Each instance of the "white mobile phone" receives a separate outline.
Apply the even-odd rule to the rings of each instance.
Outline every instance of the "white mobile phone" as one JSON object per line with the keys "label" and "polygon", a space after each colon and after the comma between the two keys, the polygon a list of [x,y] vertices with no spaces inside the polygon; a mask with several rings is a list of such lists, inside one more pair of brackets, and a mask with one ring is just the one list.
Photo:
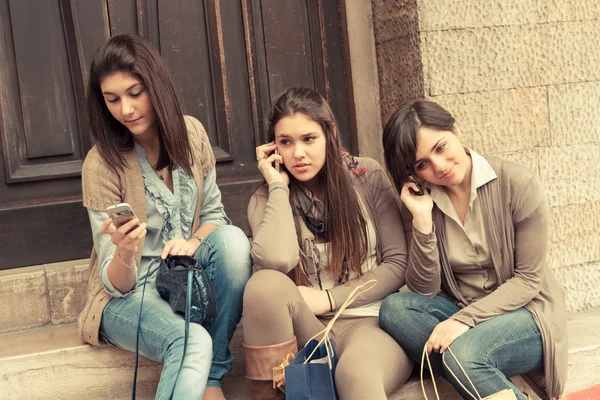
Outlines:
{"label": "white mobile phone", "polygon": [[[135,213],[129,204],[125,203],[120,203],[108,207],[106,211],[112,220],[116,228],[118,228],[136,217]],[[137,226],[131,229],[134,230]]]}
{"label": "white mobile phone", "polygon": [[[280,169],[280,165],[279,161],[275,161],[274,163],[274,167],[279,173]],[[275,148],[274,154],[279,155],[279,151],[276,149]]]}

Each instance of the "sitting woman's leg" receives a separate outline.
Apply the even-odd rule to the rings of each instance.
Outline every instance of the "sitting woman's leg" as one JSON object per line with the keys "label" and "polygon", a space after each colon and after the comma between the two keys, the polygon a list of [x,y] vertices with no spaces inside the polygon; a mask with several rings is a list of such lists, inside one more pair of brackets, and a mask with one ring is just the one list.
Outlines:
{"label": "sitting woman's leg", "polygon": [[[155,399],[168,399],[175,384],[174,399],[202,399],[210,368],[212,353],[212,345],[210,335],[200,324],[190,323],[189,336],[184,364],[177,379],[184,348],[185,322],[183,318],[172,311],[168,303],[161,298],[152,285],[148,284],[144,297],[139,344],[139,354],[164,364]],[[137,290],[124,297],[111,299],[103,311],[100,334],[107,342],[133,352],[136,348],[136,338],[142,291]]]}
{"label": "sitting woman's leg", "polygon": [[392,392],[403,384],[411,374],[413,363],[395,340],[380,328],[378,319],[374,317],[362,317],[349,319],[343,318],[337,320],[334,326],[334,333],[336,333],[336,343],[339,356],[335,379],[337,392],[340,399],[344,400],[357,399],[386,399]]}
{"label": "sitting woman's leg", "polygon": [[[439,295],[432,298],[416,293],[401,292],[390,295],[383,301],[380,311],[380,320],[381,328],[394,338],[406,352],[411,359],[420,362],[424,346],[436,325],[446,320],[460,309],[451,300]],[[432,353],[430,357],[434,375],[445,377],[441,357],[438,353]]]}
{"label": "sitting woman's leg", "polygon": [[227,224],[216,229],[205,238],[194,256],[203,267],[215,290],[218,309],[218,316],[214,321],[205,325],[211,335],[213,343],[213,358],[207,385],[221,387],[221,380],[233,364],[233,357],[228,348],[230,342],[242,314],[242,302],[244,288],[250,276],[251,271],[250,245],[246,236],[240,228]]}
{"label": "sitting woman's leg", "polygon": [[274,399],[278,394],[272,387],[272,368],[280,364],[288,353],[298,353],[298,342],[301,348],[314,335],[324,328],[324,324],[314,315],[303,299],[293,281],[283,273],[271,270],[261,270],[254,274],[249,280],[244,293],[244,348],[246,363],[247,376],[250,381],[255,399]]}
{"label": "sitting woman's leg", "polygon": [[[482,398],[506,389],[513,390],[518,399],[522,400],[527,399],[514,385],[508,378],[543,367],[543,353],[542,342],[539,330],[531,314],[524,307],[512,312],[498,316],[477,325],[458,338],[450,347],[479,393]],[[446,378],[464,398],[471,398],[452,375],[451,370],[464,386],[473,393],[472,387],[450,353],[446,351],[443,356],[446,363]]]}

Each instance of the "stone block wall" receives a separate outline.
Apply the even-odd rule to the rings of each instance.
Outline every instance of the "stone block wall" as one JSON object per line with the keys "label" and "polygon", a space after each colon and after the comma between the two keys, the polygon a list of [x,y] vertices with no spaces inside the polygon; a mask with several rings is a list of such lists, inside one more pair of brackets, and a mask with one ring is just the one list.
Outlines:
{"label": "stone block wall", "polygon": [[496,154],[519,161],[536,172],[545,186],[552,209],[552,234],[548,258],[551,266],[567,290],[568,309],[573,313],[600,307],[600,164],[600,4],[597,0],[372,0],[375,37],[378,63],[382,118],[384,122],[395,107],[407,98],[426,97],[443,105],[454,115],[463,132],[465,143],[482,154]]}

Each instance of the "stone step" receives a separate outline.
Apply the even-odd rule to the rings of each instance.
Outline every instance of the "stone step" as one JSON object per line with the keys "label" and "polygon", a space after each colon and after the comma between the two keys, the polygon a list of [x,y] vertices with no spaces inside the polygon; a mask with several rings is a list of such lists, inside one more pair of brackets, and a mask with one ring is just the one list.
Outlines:
{"label": "stone step", "polygon": [[[81,343],[77,335],[76,324],[46,325],[47,326],[18,332],[0,334],[0,364],[2,368],[2,378],[0,382],[0,399],[68,399],[72,398],[103,399],[108,397],[118,399],[130,398],[131,382],[135,357],[129,352],[107,346],[97,348]],[[571,393],[600,384],[600,329],[600,310],[570,316],[568,323],[570,342],[569,362],[570,370],[566,393]],[[138,378],[138,399],[153,399],[161,369],[160,364],[141,357]],[[229,400],[251,399],[249,388],[239,363],[243,364],[241,352],[236,351],[238,371],[225,379],[224,388]],[[420,380],[414,375],[404,386],[389,398],[395,400],[422,399]],[[447,382],[437,379],[440,398],[448,400],[460,399]],[[232,347],[241,351],[241,329],[237,329]],[[430,398],[435,399],[431,382],[428,378],[424,384]],[[522,379],[517,378],[517,385],[532,394]]]}
{"label": "stone step", "polygon": [[[0,361],[2,376],[0,383],[0,398],[96,398],[106,398],[107,388],[111,388],[111,398],[129,398],[133,366],[133,357],[130,353],[109,347],[93,348],[79,341],[74,323],[85,302],[88,260],[76,260],[66,262],[0,271],[0,339]],[[570,315],[568,324],[570,348],[569,363],[569,379],[566,393],[571,393],[600,384],[600,322],[600,310]],[[235,361],[225,386],[229,399],[239,399],[250,398],[246,381],[242,345],[242,328],[240,323],[229,348],[234,352]],[[138,398],[152,398],[161,369],[159,365],[142,357],[143,361],[140,368]],[[412,377],[410,381],[390,397],[395,400],[422,398],[420,383],[417,377]],[[442,398],[451,400],[459,397],[445,381],[441,380],[438,384]],[[430,397],[435,399],[431,383],[428,379],[426,386]],[[527,387],[521,379],[518,387]]]}

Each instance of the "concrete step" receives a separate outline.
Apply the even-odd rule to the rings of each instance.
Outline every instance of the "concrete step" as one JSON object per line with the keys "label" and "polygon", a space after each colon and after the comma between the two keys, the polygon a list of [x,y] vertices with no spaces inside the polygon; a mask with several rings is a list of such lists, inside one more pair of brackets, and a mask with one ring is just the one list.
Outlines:
{"label": "concrete step", "polygon": [[[88,260],[76,260],[66,262],[0,271],[0,332],[0,362],[1,368],[0,399],[23,399],[106,398],[110,388],[110,398],[129,398],[133,366],[133,357],[131,353],[108,347],[93,348],[80,342],[74,323],[85,302]],[[569,361],[570,370],[566,393],[571,393],[600,384],[600,310],[570,315],[568,323],[570,348]],[[240,323],[229,348],[234,352],[235,362],[224,386],[230,400],[250,398],[246,380],[242,346],[242,327]],[[161,369],[160,365],[141,357],[142,362],[139,377],[139,398],[152,398]],[[413,378],[389,398],[396,400],[422,398],[420,383],[417,376]],[[442,399],[458,399],[457,395],[445,381],[439,380],[438,385]],[[434,399],[431,383],[428,379],[426,386],[430,397]],[[519,387],[526,387],[524,383],[517,378]]]}
{"label": "concrete step", "polygon": [[[104,399],[108,397],[118,399],[130,397],[131,384],[134,362],[132,353],[108,346],[97,348],[81,343],[77,335],[76,324],[51,325],[19,332],[0,334],[0,360],[2,378],[0,382],[0,399],[69,399],[73,398]],[[570,374],[566,393],[571,393],[600,384],[600,310],[571,316],[568,322],[570,341],[570,351],[569,356]],[[153,399],[162,365],[141,357],[138,379],[138,399]],[[225,379],[224,388],[229,400],[251,399],[248,383],[243,376],[242,370],[238,367],[238,371]],[[413,376],[404,386],[389,398],[395,400],[422,399],[421,388],[418,376]],[[447,382],[439,379],[437,383],[441,398],[447,400],[460,398]],[[232,348],[241,349],[241,329],[238,329]],[[435,399],[431,382],[428,378],[425,384],[429,397]],[[516,378],[517,385],[528,392],[533,393],[520,378]],[[241,353],[237,352],[236,363],[243,363]]]}

